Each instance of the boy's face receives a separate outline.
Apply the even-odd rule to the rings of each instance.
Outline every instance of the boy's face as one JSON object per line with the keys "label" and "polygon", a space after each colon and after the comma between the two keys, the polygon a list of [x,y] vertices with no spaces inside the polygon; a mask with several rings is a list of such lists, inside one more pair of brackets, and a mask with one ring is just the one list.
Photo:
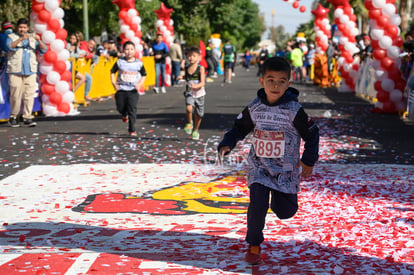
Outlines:
{"label": "boy's face", "polygon": [[287,73],[282,71],[272,71],[268,70],[264,75],[264,76],[259,78],[260,84],[264,88],[267,99],[270,104],[277,102],[283,95],[288,88],[291,82]]}
{"label": "boy's face", "polygon": [[130,58],[134,57],[135,53],[135,47],[133,45],[129,44],[125,46],[124,51],[125,56],[127,59]]}
{"label": "boy's face", "polygon": [[17,27],[17,32],[19,35],[23,35],[27,33],[29,30],[29,26],[26,24],[19,24]]}
{"label": "boy's face", "polygon": [[187,56],[189,63],[193,64],[199,61],[200,57],[200,55],[199,54],[195,52],[192,52]]}

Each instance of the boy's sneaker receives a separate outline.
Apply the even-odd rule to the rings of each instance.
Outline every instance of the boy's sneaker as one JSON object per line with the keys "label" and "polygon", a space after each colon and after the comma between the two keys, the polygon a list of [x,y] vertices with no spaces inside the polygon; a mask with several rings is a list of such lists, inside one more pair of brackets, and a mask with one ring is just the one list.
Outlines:
{"label": "boy's sneaker", "polygon": [[24,119],[24,126],[29,127],[34,127],[38,124],[35,122],[31,119]]}
{"label": "boy's sneaker", "polygon": [[164,93],[165,95],[166,91],[166,90],[164,86],[162,86],[161,89],[161,93]]}
{"label": "boy's sneaker", "polygon": [[154,87],[153,89],[154,93],[158,93],[157,94],[159,93],[159,88],[158,87]]}
{"label": "boy's sneaker", "polygon": [[260,254],[261,250],[260,246],[255,246],[249,245],[248,250],[245,256],[245,261],[250,264],[253,265],[259,264],[261,261],[261,256]]}
{"label": "boy's sneaker", "polygon": [[193,131],[192,134],[192,139],[195,140],[199,140],[200,138],[199,132],[197,131]]}
{"label": "boy's sneaker", "polygon": [[124,116],[123,115],[122,120],[125,124],[126,123],[128,122],[128,117]]}
{"label": "boy's sneaker", "polygon": [[184,128],[184,129],[187,134],[191,134],[192,133],[193,125],[191,123],[187,123]]}
{"label": "boy's sneaker", "polygon": [[137,133],[135,132],[129,132],[129,135],[133,137],[136,137],[137,135]]}
{"label": "boy's sneaker", "polygon": [[19,127],[20,127],[20,125],[16,118],[17,117],[10,117],[9,120],[9,122],[8,122],[10,126],[14,128]]}

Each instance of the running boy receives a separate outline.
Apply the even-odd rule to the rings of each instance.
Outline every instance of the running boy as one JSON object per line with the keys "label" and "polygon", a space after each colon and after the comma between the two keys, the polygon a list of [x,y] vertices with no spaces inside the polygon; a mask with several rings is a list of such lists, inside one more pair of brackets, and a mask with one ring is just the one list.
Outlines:
{"label": "running boy", "polygon": [[[146,73],[143,63],[135,57],[135,44],[130,41],[124,42],[123,48],[124,58],[119,58],[112,68],[111,71],[111,81],[116,91],[115,98],[117,110],[122,116],[122,121],[129,124],[128,125],[129,136],[137,136],[135,125],[138,99],[139,95],[138,91],[145,81]],[[115,77],[116,72],[119,72],[117,78]]]}
{"label": "running boy", "polygon": [[[261,261],[260,252],[260,245],[264,240],[263,231],[265,224],[265,219],[269,206],[269,198],[271,193],[271,199],[270,206],[274,213],[281,219],[291,218],[298,211],[298,204],[297,193],[299,189],[300,176],[307,178],[312,174],[313,167],[318,158],[319,142],[319,130],[316,124],[310,120],[302,107],[297,101],[299,93],[296,89],[289,87],[290,83],[291,67],[285,59],[278,57],[273,57],[266,60],[262,68],[262,75],[259,79],[262,88],[257,93],[257,97],[251,101],[237,117],[232,129],[226,133],[218,148],[220,157],[230,152],[236,145],[238,141],[244,139],[248,133],[253,132],[252,141],[253,145],[248,156],[248,177],[247,181],[250,191],[250,201],[247,214],[247,233],[245,239],[249,245],[245,260],[251,264],[257,264]],[[301,137],[304,141],[304,151],[300,159],[300,147]]]}
{"label": "running boy", "polygon": [[[184,128],[185,132],[192,135],[192,140],[199,140],[199,132],[198,132],[204,112],[205,90],[205,68],[199,65],[200,57],[201,57],[200,50],[196,47],[191,47],[187,53],[187,58],[189,63],[185,69],[185,78],[187,83],[186,90],[184,93],[185,98],[186,110],[186,117],[188,122]],[[195,108],[194,123],[193,122],[193,111]]]}

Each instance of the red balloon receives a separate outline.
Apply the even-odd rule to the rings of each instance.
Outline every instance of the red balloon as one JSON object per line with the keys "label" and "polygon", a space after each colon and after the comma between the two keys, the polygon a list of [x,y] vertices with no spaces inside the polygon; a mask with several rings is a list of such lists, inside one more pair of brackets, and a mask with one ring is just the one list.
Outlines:
{"label": "red balloon", "polygon": [[374,89],[378,92],[382,91],[383,93],[384,91],[381,85],[381,81],[376,81],[374,84]]}
{"label": "red balloon", "polygon": [[47,83],[46,79],[46,75],[44,74],[40,74],[39,77],[39,83]]}
{"label": "red balloon", "polygon": [[166,8],[165,4],[162,1],[159,9],[154,11],[157,15],[159,20],[160,19],[166,19],[170,20],[170,13],[174,10],[172,9]]}
{"label": "red balloon", "polygon": [[375,49],[373,52],[373,57],[378,60],[380,60],[386,56],[387,54],[386,50],[379,48],[380,49]]}
{"label": "red balloon", "polygon": [[297,8],[299,7],[299,1],[295,1],[294,3],[293,1],[292,7],[296,9]]}
{"label": "red balloon", "polygon": [[57,110],[60,112],[62,112],[66,114],[69,113],[70,109],[70,107],[68,103],[66,102],[62,102],[57,106]]}
{"label": "red balloon", "polygon": [[395,4],[396,0],[387,0],[386,3]]}
{"label": "red balloon", "polygon": [[60,74],[63,74],[67,69],[66,62],[62,60],[57,60],[54,64],[54,70]]}
{"label": "red balloon", "polygon": [[384,112],[388,113],[392,113],[396,111],[396,108],[394,103],[390,101],[385,101],[387,102],[383,102],[383,108],[382,108]]}
{"label": "red balloon", "polygon": [[397,36],[393,41],[393,45],[399,47],[399,48],[403,46],[404,40],[401,36]]}
{"label": "red balloon", "polygon": [[62,101],[62,95],[58,92],[54,92],[49,95],[49,99],[50,103],[52,103],[54,105],[58,106]]}
{"label": "red balloon", "polygon": [[44,10],[44,3],[34,3],[33,5],[32,3],[32,8],[31,8],[33,12],[38,13],[43,10]]}
{"label": "red balloon", "polygon": [[128,13],[127,10],[121,10],[119,13],[119,18],[125,21],[124,18],[128,17]]}
{"label": "red balloon", "polygon": [[378,100],[378,101],[382,102],[386,102],[390,100],[390,96],[389,92],[384,91],[380,90],[382,91],[378,91],[376,96]]}
{"label": "red balloon", "polygon": [[65,40],[67,37],[67,31],[64,29],[63,28],[59,29],[56,33],[56,39]]}
{"label": "red balloon", "polygon": [[358,71],[359,69],[359,64],[354,64],[353,63],[352,68],[354,71]]}
{"label": "red balloon", "polygon": [[50,12],[44,9],[42,10],[38,13],[38,19],[43,22],[46,23],[50,22],[51,16]]}
{"label": "red balloon", "polygon": [[57,32],[60,28],[61,27],[60,23],[58,19],[53,18],[49,21],[48,25],[48,29],[54,32]]}
{"label": "red balloon", "polygon": [[43,58],[46,62],[50,64],[54,64],[56,61],[58,56],[57,56],[56,52],[52,51],[48,51],[44,54]]}
{"label": "red balloon", "polygon": [[382,14],[382,10],[380,9],[371,9],[370,8],[369,13],[368,15],[370,19],[377,20]]}
{"label": "red balloon", "polygon": [[306,11],[306,6],[302,6],[304,5],[300,6],[299,11],[303,13]]}
{"label": "red balloon", "polygon": [[379,41],[378,40],[374,40],[374,38],[371,42],[371,46],[373,49],[377,49],[380,48],[379,43]]}
{"label": "red balloon", "polygon": [[61,75],[61,80],[69,82],[72,80],[72,74],[71,72],[66,70],[67,71],[64,71]]}
{"label": "red balloon", "polygon": [[378,26],[382,28],[384,28],[390,24],[390,21],[388,17],[384,15],[380,16],[376,19],[376,21]]}
{"label": "red balloon", "polygon": [[366,0],[364,3],[365,7],[369,10],[374,9],[375,8],[372,3],[372,0]]}
{"label": "red balloon", "polygon": [[326,8],[324,8],[319,2],[317,8],[311,11],[312,13],[315,17],[316,18],[325,18],[327,15],[330,9]]}
{"label": "red balloon", "polygon": [[55,88],[54,85],[52,85],[46,82],[47,83],[42,84],[41,89],[42,93],[47,95],[51,94],[55,92]]}
{"label": "red balloon", "polygon": [[112,1],[112,3],[118,6],[120,10],[127,9],[125,10],[131,9],[135,9],[135,0],[116,0]]}
{"label": "red balloon", "polygon": [[398,34],[399,30],[397,26],[393,25],[389,24],[391,25],[386,26],[384,30],[385,30],[385,31],[391,38],[395,38]]}
{"label": "red balloon", "polygon": [[405,89],[406,84],[405,81],[399,81],[395,83],[395,89],[402,91],[406,90]]}
{"label": "red balloon", "polygon": [[381,66],[384,68],[388,70],[389,69],[394,65],[394,61],[390,58],[388,57],[384,57],[381,61]]}

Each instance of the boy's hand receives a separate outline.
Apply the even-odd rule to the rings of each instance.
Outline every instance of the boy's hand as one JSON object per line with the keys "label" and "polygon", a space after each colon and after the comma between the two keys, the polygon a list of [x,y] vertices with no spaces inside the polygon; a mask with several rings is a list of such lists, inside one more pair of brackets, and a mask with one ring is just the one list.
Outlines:
{"label": "boy's hand", "polygon": [[228,154],[231,150],[229,146],[224,146],[220,148],[218,158],[218,164],[222,164],[223,159],[224,155]]}
{"label": "boy's hand", "polygon": [[297,166],[298,167],[302,167],[302,170],[301,175],[303,178],[307,178],[311,176],[313,171],[313,167],[312,166],[308,166],[306,165],[301,161],[300,160]]}

